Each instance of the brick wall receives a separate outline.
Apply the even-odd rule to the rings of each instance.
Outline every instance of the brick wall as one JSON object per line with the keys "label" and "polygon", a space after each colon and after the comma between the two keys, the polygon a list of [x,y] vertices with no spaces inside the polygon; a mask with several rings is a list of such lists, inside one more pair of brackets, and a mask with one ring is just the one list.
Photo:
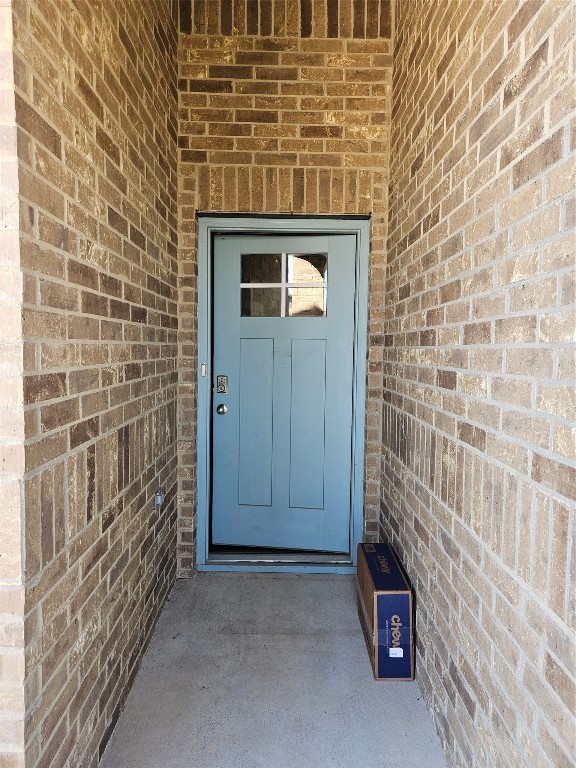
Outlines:
{"label": "brick wall", "polygon": [[195,532],[195,471],[196,287],[195,215],[197,210],[215,212],[335,214],[372,214],[366,461],[366,538],[377,536],[380,474],[384,251],[385,247],[391,80],[390,31],[390,5],[388,0],[340,0],[339,5],[306,0],[208,3],[198,0],[182,4],[181,29],[179,56],[179,193],[181,228],[180,275],[180,466],[181,512],[179,538],[179,571],[190,574],[194,564]]}
{"label": "brick wall", "polygon": [[16,122],[14,92],[14,69],[12,59],[12,9],[9,0],[0,0],[0,319],[0,497],[3,501],[0,522],[0,765],[12,768],[23,767],[24,693],[24,604],[22,542],[22,480],[24,472],[24,419],[22,405],[23,382],[22,375],[22,333],[20,316],[22,291],[18,229],[18,191]]}
{"label": "brick wall", "polygon": [[574,113],[574,4],[566,1],[426,3],[404,0],[398,6],[392,125],[389,238],[386,295],[384,439],[382,511],[383,535],[395,543],[407,564],[418,595],[418,676],[453,766],[465,768],[531,768],[572,765],[575,733],[574,550],[576,472],[574,468],[574,179],[576,136]]}
{"label": "brick wall", "polygon": [[[161,606],[175,576],[176,508],[177,283],[176,132],[176,2],[135,3],[28,0],[14,3],[14,61],[20,192],[20,253],[23,287],[25,461],[26,705],[26,766],[95,766],[128,689]],[[153,493],[159,485],[167,489],[166,505],[158,512],[153,505]]]}

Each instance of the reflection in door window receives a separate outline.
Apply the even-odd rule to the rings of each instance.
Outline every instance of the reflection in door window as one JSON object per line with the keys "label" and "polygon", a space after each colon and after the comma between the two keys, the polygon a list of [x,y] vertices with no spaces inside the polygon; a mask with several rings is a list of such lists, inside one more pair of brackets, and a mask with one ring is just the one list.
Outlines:
{"label": "reflection in door window", "polygon": [[241,316],[246,317],[281,317],[282,295],[282,289],[279,287],[256,287],[242,287],[241,292]]}
{"label": "reflection in door window", "polygon": [[241,284],[266,283],[278,284],[282,282],[282,254],[243,254],[241,260]]}
{"label": "reflection in door window", "polygon": [[321,284],[326,282],[327,268],[327,254],[309,254],[305,255],[287,254],[287,281],[291,283],[306,283]]}
{"label": "reflection in door window", "polygon": [[327,254],[305,254],[284,253],[280,254],[241,254],[241,316],[246,317],[322,317],[327,315],[327,271],[328,261]]}
{"label": "reflection in door window", "polygon": [[287,313],[289,317],[304,316],[326,316],[325,306],[326,308],[325,288],[321,287],[308,287],[306,288],[288,288]]}

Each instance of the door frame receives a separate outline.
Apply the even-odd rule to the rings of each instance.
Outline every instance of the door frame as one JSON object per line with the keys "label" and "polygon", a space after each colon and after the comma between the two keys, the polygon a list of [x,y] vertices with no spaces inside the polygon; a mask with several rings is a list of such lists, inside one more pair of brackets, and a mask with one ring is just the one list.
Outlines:
{"label": "door frame", "polygon": [[[354,573],[356,569],[356,550],[363,533],[366,375],[367,327],[368,313],[368,273],[370,230],[369,216],[338,216],[219,214],[197,212],[198,306],[197,406],[196,569],[201,571],[291,572],[296,573]],[[350,553],[344,558],[332,563],[321,562],[315,563],[308,556],[299,561],[292,559],[261,562],[224,561],[220,558],[210,557],[210,511],[212,379],[212,279],[214,236],[224,234],[294,235],[298,233],[331,235],[350,234],[356,236],[356,286],[354,303],[353,400]]]}

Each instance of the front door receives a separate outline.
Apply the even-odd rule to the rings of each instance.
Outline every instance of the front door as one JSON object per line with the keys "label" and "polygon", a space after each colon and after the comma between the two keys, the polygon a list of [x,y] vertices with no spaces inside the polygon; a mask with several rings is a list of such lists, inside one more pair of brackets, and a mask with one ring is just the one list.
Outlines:
{"label": "front door", "polygon": [[214,237],[213,307],[212,494],[211,540],[214,545],[346,553],[350,551],[354,323],[356,238],[353,234],[258,235],[226,234]]}

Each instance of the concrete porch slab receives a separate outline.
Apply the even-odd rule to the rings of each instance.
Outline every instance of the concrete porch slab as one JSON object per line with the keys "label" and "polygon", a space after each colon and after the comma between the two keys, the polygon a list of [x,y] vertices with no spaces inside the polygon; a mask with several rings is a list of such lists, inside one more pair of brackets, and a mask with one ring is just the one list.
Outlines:
{"label": "concrete porch slab", "polygon": [[100,764],[102,768],[380,768],[397,765],[413,768],[445,768],[446,761],[416,682],[375,682],[357,617],[354,578],[346,576],[207,573],[177,582],[162,614],[124,710]]}

